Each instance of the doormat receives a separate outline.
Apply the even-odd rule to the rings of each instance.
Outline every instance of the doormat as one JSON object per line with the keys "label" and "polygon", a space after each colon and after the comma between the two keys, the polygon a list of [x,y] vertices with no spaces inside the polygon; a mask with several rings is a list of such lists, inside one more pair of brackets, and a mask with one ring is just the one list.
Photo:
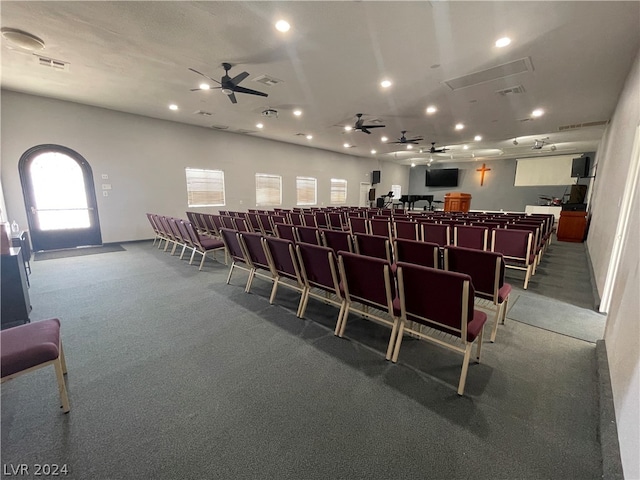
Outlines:
{"label": "doormat", "polygon": [[37,261],[72,257],[108,253],[123,251],[127,251],[119,244],[106,244],[106,245],[90,247],[79,247],[70,249],[66,249],[49,251],[40,251],[35,253],[34,260]]}

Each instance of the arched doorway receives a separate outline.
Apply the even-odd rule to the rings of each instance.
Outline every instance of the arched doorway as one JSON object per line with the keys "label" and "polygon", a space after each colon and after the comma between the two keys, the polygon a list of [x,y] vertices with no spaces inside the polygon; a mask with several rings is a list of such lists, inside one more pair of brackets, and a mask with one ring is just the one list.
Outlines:
{"label": "arched doorway", "polygon": [[34,250],[52,250],[102,244],[93,177],[90,165],[80,154],[68,148],[57,145],[40,145],[31,148],[23,154],[19,162],[19,171],[32,243]]}

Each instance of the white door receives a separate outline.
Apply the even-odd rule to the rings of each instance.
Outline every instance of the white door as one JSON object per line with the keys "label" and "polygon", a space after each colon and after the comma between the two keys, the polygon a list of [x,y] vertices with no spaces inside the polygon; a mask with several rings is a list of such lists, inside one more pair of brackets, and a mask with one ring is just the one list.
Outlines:
{"label": "white door", "polygon": [[363,207],[368,207],[369,205],[369,191],[371,187],[371,183],[367,183],[361,182],[360,185],[359,203],[358,206]]}

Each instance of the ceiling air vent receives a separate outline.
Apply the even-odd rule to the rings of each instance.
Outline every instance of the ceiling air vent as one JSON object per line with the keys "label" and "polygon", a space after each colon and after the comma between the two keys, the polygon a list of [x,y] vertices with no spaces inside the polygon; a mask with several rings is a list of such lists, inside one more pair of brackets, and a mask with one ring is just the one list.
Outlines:
{"label": "ceiling air vent", "polygon": [[602,126],[606,125],[610,122],[608,121],[598,121],[594,122],[588,122],[577,124],[573,124],[561,126],[558,129],[559,131],[572,130],[576,129],[589,127]]}
{"label": "ceiling air vent", "polygon": [[52,68],[56,70],[63,71],[69,71],[69,62],[66,62],[38,55],[34,55],[37,63],[42,66]]}
{"label": "ceiling air vent", "polygon": [[516,86],[507,88],[499,90],[498,90],[494,93],[504,96],[524,93],[525,91],[524,87],[522,85],[518,85]]}
{"label": "ceiling air vent", "polygon": [[195,111],[194,114],[196,115],[208,117],[214,115],[210,112],[205,111],[201,110],[197,110],[199,111]]}
{"label": "ceiling air vent", "polygon": [[258,132],[254,130],[253,130],[239,129],[235,132],[242,134],[253,134]]}
{"label": "ceiling air vent", "polygon": [[265,75],[261,75],[261,76],[254,78],[253,81],[265,85],[269,86],[273,86],[283,82],[283,81],[271,76]]}
{"label": "ceiling air vent", "polygon": [[226,130],[230,127],[223,125],[211,125],[210,128],[218,130]]}
{"label": "ceiling air vent", "polygon": [[520,73],[533,72],[533,66],[530,57],[526,57],[521,59],[467,75],[448,80],[443,82],[452,90],[456,90],[484,83]]}
{"label": "ceiling air vent", "polygon": [[520,122],[527,122],[532,120],[532,118],[531,118],[527,117],[529,118],[524,118],[517,120]]}

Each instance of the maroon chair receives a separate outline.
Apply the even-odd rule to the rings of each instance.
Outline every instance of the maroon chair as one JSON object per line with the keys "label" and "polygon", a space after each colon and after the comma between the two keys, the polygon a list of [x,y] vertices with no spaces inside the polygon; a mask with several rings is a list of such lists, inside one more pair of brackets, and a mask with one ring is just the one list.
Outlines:
{"label": "maroon chair", "polygon": [[247,219],[252,231],[255,233],[264,233],[262,229],[262,226],[260,222],[259,216],[257,212],[250,212],[246,214],[246,219]]}
{"label": "maroon chair", "polygon": [[[335,332],[336,336],[346,307],[346,300],[341,292],[338,270],[337,257],[331,248],[304,243],[296,244],[296,250],[299,261],[300,269],[305,288],[299,312],[300,318],[304,317],[309,298],[311,297],[339,308]],[[321,293],[315,291],[319,289]]]}
{"label": "maroon chair", "polygon": [[186,226],[187,223],[191,224],[182,220],[174,219],[175,225],[179,232],[180,241],[182,246],[182,249],[179,257],[181,261],[187,248],[192,250],[192,251],[189,263],[191,265],[196,252],[196,246]]}
{"label": "maroon chair", "polygon": [[302,213],[303,221],[304,226],[317,228],[318,226],[316,219],[315,214],[311,213]]}
{"label": "maroon chair", "polygon": [[[218,260],[215,256],[215,252],[219,250],[225,249],[225,245],[223,241],[202,235],[196,230],[195,230],[190,222],[183,222],[191,239],[193,247],[193,252],[189,263],[191,264],[195,253],[200,253],[202,257],[199,267],[199,271],[201,271],[208,253],[213,252],[214,260]],[[225,252],[225,263],[227,263],[226,250]]]}
{"label": "maroon chair", "polygon": [[394,237],[397,238],[413,240],[420,240],[419,231],[419,225],[417,222],[403,221],[394,221]]}
{"label": "maroon chair", "polygon": [[533,251],[533,236],[532,232],[525,230],[499,228],[492,231],[491,251],[501,253],[504,258],[506,268],[526,271],[523,288],[527,289],[535,261],[535,255]]}
{"label": "maroon chair", "polygon": [[351,234],[359,233],[364,234],[368,234],[369,232],[367,219],[363,217],[349,217],[349,226]]}
{"label": "maroon chair", "polygon": [[[250,274],[253,268],[251,262],[246,253],[240,241],[239,233],[230,229],[222,228],[220,231],[222,239],[225,245],[227,256],[232,259],[226,283],[230,283],[233,272],[236,268],[247,272]],[[248,280],[245,286],[245,293],[247,290]]]}
{"label": "maroon chair", "polygon": [[185,237],[178,226],[178,222],[182,220],[177,218],[172,217],[168,217],[167,220],[169,226],[169,230],[172,232],[173,238],[173,246],[170,253],[172,255],[174,254],[178,246],[182,246],[182,251],[180,257],[182,259],[182,254],[190,241],[189,236]]}
{"label": "maroon chair", "polygon": [[272,272],[263,244],[263,240],[265,236],[255,233],[239,232],[240,242],[245,252],[247,257],[250,262],[251,268],[245,291],[249,294],[254,278],[257,276],[273,283],[274,279]]}
{"label": "maroon chair", "polygon": [[219,216],[221,224],[225,228],[234,230],[236,229],[234,221],[234,217],[230,215],[221,215]]}
{"label": "maroon chair", "polygon": [[248,232],[252,231],[245,218],[243,217],[232,217],[232,221],[235,229],[236,230],[240,232]]}
{"label": "maroon chair", "polygon": [[354,234],[354,242],[355,252],[360,255],[369,256],[385,260],[390,263],[392,262],[392,255],[389,237],[382,236],[359,234]]}
{"label": "maroon chair", "polygon": [[505,265],[502,254],[460,247],[450,246],[444,249],[444,265],[446,270],[467,274],[471,277],[475,291],[476,303],[477,307],[495,312],[494,321],[490,341],[495,342],[498,324],[504,322],[510,293],[512,289],[511,285],[505,282]]}
{"label": "maroon chair", "polygon": [[421,222],[421,228],[422,232],[421,237],[422,241],[439,244],[440,248],[450,244],[450,226],[443,224],[433,224]]}
{"label": "maroon chair", "polygon": [[212,214],[208,216],[210,221],[214,224],[218,231],[219,232],[221,228],[224,228],[220,215],[216,215]]}
{"label": "maroon chair", "polygon": [[311,244],[320,245],[322,244],[319,232],[319,229],[315,227],[300,226],[295,228],[296,236],[297,236],[298,242],[311,243]]}
{"label": "maroon chair", "polygon": [[273,235],[273,226],[270,218],[270,214],[266,213],[259,213],[258,216],[260,224],[260,231],[265,235]]}
{"label": "maroon chair", "polygon": [[[399,311],[390,263],[386,260],[340,251],[338,255],[339,268],[346,305],[341,324],[336,326],[336,331],[339,337],[343,336],[350,311],[358,313],[364,318],[373,320],[391,327],[391,333],[386,352],[386,359],[390,361],[399,324]],[[362,305],[357,309],[356,304]]]}
{"label": "maroon chair", "polygon": [[67,372],[66,363],[60,335],[60,320],[56,318],[29,323],[0,331],[0,346],[1,384],[21,375],[42,368],[54,365],[61,405],[64,413],[68,413],[70,408],[64,376]]}
{"label": "maroon chair", "polygon": [[289,215],[290,220],[293,225],[298,226],[303,226],[304,224],[304,220],[302,214],[298,212],[291,212]]}
{"label": "maroon chair", "polygon": [[395,261],[415,264],[428,267],[439,268],[439,257],[440,253],[439,246],[434,243],[397,238],[394,242],[394,249]]}
{"label": "maroon chair", "polygon": [[284,239],[272,237],[263,237],[263,245],[266,256],[271,269],[271,273],[273,277],[273,285],[269,301],[270,305],[274,302],[278,286],[281,285],[301,293],[301,296],[296,314],[300,318],[300,311],[302,307],[303,300],[304,282],[301,275],[295,248],[294,242]]}
{"label": "maroon chair", "polygon": [[209,236],[220,239],[221,237],[218,227],[213,220],[214,215],[208,214],[202,214],[202,218],[204,222],[206,227],[206,231]]}
{"label": "maroon chair", "polygon": [[[485,313],[474,309],[474,289],[471,278],[467,275],[400,262],[397,269],[399,304],[400,302],[400,322],[395,343],[392,361],[397,362],[404,333],[407,332],[411,335],[464,354],[464,358],[457,391],[458,395],[463,395],[473,343],[477,340],[476,359],[480,361],[483,332],[487,317]],[[421,328],[426,325],[427,329]]]}
{"label": "maroon chair", "polygon": [[163,233],[160,227],[157,225],[156,220],[156,215],[150,213],[146,213],[146,215],[154,233],[154,237],[152,245],[153,246],[155,245],[156,241],[161,242],[163,238]]}
{"label": "maroon chair", "polygon": [[456,225],[453,229],[453,245],[468,248],[487,251],[488,246],[488,234],[489,230],[488,227],[464,225]]}
{"label": "maroon chair", "polygon": [[334,230],[341,231],[348,230],[348,226],[344,222],[344,218],[342,213],[335,212],[331,212],[327,214],[329,229]]}
{"label": "maroon chair", "polygon": [[278,238],[286,239],[291,241],[295,243],[297,242],[297,238],[295,232],[295,226],[288,224],[275,224],[275,233]]}
{"label": "maroon chair", "polygon": [[391,220],[387,217],[375,219],[377,218],[369,220],[370,234],[375,235],[381,236],[385,236],[390,239],[392,238],[392,227]]}
{"label": "maroon chair", "polygon": [[323,229],[320,232],[323,245],[332,249],[336,253],[341,250],[343,251],[354,252],[353,241],[351,234],[349,232]]}
{"label": "maroon chair", "polygon": [[328,224],[327,215],[324,211],[316,211],[312,214],[315,216],[316,226],[319,228],[328,228]]}

